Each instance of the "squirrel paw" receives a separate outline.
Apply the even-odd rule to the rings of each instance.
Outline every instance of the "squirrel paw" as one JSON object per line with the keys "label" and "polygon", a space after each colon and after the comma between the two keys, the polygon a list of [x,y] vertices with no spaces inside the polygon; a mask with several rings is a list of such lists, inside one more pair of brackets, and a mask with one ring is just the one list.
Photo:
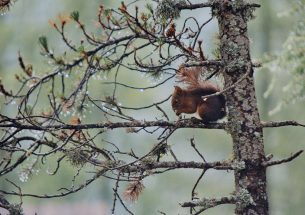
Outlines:
{"label": "squirrel paw", "polygon": [[195,117],[191,117],[191,119],[190,120],[195,123],[199,123],[203,121],[202,120]]}

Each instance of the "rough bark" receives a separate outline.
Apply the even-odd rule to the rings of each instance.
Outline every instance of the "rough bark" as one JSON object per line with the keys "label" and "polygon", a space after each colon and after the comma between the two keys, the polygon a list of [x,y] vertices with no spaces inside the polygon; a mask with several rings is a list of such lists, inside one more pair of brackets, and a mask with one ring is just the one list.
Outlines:
{"label": "rough bark", "polygon": [[[239,200],[236,205],[235,214],[257,214],[264,215],[268,214],[268,201],[266,189],[266,168],[261,165],[265,158],[263,140],[263,131],[260,123],[260,119],[258,111],[254,85],[253,72],[250,55],[249,39],[247,33],[247,19],[244,12],[249,8],[243,7],[237,8],[226,3],[226,1],[219,1],[220,3],[217,9],[217,14],[219,29],[221,48],[221,54],[225,68],[224,74],[225,80],[225,87],[232,85],[238,80],[243,79],[235,88],[227,92],[227,104],[229,113],[228,116],[230,124],[227,131],[231,134],[233,141],[233,148],[234,158],[245,163],[245,169],[238,169],[234,171],[235,177],[235,193],[240,196]],[[238,1],[239,5],[244,2]]]}

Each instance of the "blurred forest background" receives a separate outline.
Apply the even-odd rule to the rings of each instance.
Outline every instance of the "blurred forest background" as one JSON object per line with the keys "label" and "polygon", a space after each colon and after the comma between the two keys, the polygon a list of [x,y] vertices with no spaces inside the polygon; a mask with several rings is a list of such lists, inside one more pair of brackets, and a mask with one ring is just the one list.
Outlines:
{"label": "blurred forest background", "polygon": [[[8,86],[13,86],[16,82],[14,74],[22,73],[17,60],[19,50],[23,56],[25,61],[34,65],[34,72],[50,71],[51,67],[40,54],[40,48],[38,44],[38,37],[43,34],[48,37],[50,46],[57,52],[63,52],[65,48],[59,36],[48,23],[50,19],[55,20],[59,14],[66,15],[75,10],[79,10],[81,19],[94,32],[98,5],[103,4],[108,7],[118,7],[121,1],[94,0],[88,1],[66,0],[18,0],[7,14],[0,16],[0,75],[4,83]],[[256,11],[256,19],[249,22],[249,33],[251,41],[252,59],[260,61],[264,61],[274,55],[280,53],[287,38],[295,28],[298,18],[289,13],[294,6],[295,1],[283,0],[270,0],[266,1],[257,1],[263,6]],[[188,212],[178,207],[178,203],[190,199],[192,186],[201,172],[198,170],[176,170],[176,171],[144,179],[145,190],[136,203],[126,204],[137,214],[158,214],[158,210],[170,214],[183,214]],[[112,193],[113,181],[100,179],[88,188],[78,193],[62,199],[43,199],[23,198],[25,214],[33,214],[35,210],[38,215],[61,214],[109,214],[112,202]],[[304,169],[305,155],[290,163],[273,167],[268,169],[268,180],[271,214],[276,215],[295,214],[304,214],[305,208],[305,173]],[[304,101],[290,102],[278,109],[280,103],[287,100],[285,89],[292,78],[288,72],[262,68],[256,70],[255,74],[258,103],[262,120],[297,120],[301,123],[305,123]],[[195,159],[199,161],[190,146],[189,139],[194,137],[197,144],[207,161],[221,160],[230,158],[232,145],[229,137],[224,131],[181,129],[171,137],[170,142],[178,158],[187,161]],[[32,176],[24,175],[24,166],[20,168],[20,172],[14,172],[8,177],[13,181],[19,184],[25,193],[55,193],[59,188],[70,184],[75,172],[69,163],[62,167],[58,176],[51,176],[47,173],[55,166],[50,161],[45,165],[40,165]],[[304,128],[284,127],[264,130],[265,140],[265,149],[267,154],[272,153],[277,158],[284,158],[292,152],[305,148],[305,135]],[[200,197],[210,197],[226,195],[233,191],[234,181],[232,172],[210,170],[205,176],[198,189]],[[173,89],[174,81],[157,89],[146,91],[131,91],[120,88],[124,104],[144,103],[170,94]],[[122,130],[109,132],[106,138],[117,144],[124,144],[128,148],[135,148],[139,150],[147,144],[155,144],[154,139],[146,134],[128,134]],[[215,47],[215,35],[217,31],[217,23],[215,19],[204,28],[202,36],[207,54],[212,56],[211,52]],[[183,12],[181,20],[190,13],[203,23],[210,17],[209,9]],[[206,215],[233,214],[234,206],[221,206],[207,211]],[[94,94],[107,94],[107,88],[100,83],[111,78],[111,74],[101,80],[97,80]],[[133,79],[136,86],[153,81],[146,77],[136,77],[128,74],[121,78],[125,80],[129,78]],[[12,114],[13,108],[2,105],[5,100],[0,97],[1,113]],[[142,111],[139,115],[138,119],[152,119],[153,114],[161,114]],[[167,110],[172,121],[177,117],[172,113],[169,102],[163,108]],[[1,189],[10,189],[11,185],[1,178],[0,183]],[[100,118],[92,113],[85,121],[92,122]],[[79,181],[85,180],[85,174],[78,176]],[[75,31],[70,25],[70,33]],[[273,87],[268,93],[271,82]],[[125,214],[119,210],[116,214]],[[11,200],[18,202],[18,197]],[[120,187],[121,192],[125,187]]]}

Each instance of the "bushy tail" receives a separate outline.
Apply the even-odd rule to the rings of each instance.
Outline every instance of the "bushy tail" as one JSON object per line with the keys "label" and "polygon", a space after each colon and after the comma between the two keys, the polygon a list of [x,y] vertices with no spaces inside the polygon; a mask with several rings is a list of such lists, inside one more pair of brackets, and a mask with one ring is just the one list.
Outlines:
{"label": "bushy tail", "polygon": [[194,67],[188,68],[184,67],[180,67],[177,73],[177,78],[178,82],[182,82],[183,83],[189,88],[196,88],[200,87],[202,83],[201,78],[201,69],[198,67]]}
{"label": "bushy tail", "polygon": [[215,84],[209,81],[203,79],[202,75],[201,77],[202,68],[198,67],[192,67],[188,68],[184,67],[180,67],[177,73],[177,78],[178,82],[182,82],[186,87],[186,89],[192,90],[202,88],[200,89],[205,89],[209,91],[214,92],[220,91],[219,87]]}

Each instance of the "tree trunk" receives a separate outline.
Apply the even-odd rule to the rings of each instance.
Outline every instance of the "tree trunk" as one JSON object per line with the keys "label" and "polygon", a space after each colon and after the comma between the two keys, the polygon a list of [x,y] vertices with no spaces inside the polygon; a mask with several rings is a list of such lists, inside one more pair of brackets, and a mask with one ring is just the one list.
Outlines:
{"label": "tree trunk", "polygon": [[[238,84],[231,90],[227,92],[228,120],[230,124],[227,129],[231,135],[233,140],[233,151],[235,160],[245,164],[244,168],[239,168],[234,172],[235,178],[235,191],[238,198],[235,213],[247,215],[254,214],[264,215],[268,214],[268,201],[266,189],[266,168],[261,165],[265,158],[263,140],[263,131],[260,122],[255,92],[252,65],[250,56],[249,41],[247,33],[247,17],[245,17],[246,11],[250,9],[241,1],[230,2],[229,6],[227,1],[219,1],[220,3],[216,9],[219,28],[221,56],[225,66],[224,76],[225,80],[225,88],[232,85],[238,81]],[[239,5],[234,8],[234,4]]]}

